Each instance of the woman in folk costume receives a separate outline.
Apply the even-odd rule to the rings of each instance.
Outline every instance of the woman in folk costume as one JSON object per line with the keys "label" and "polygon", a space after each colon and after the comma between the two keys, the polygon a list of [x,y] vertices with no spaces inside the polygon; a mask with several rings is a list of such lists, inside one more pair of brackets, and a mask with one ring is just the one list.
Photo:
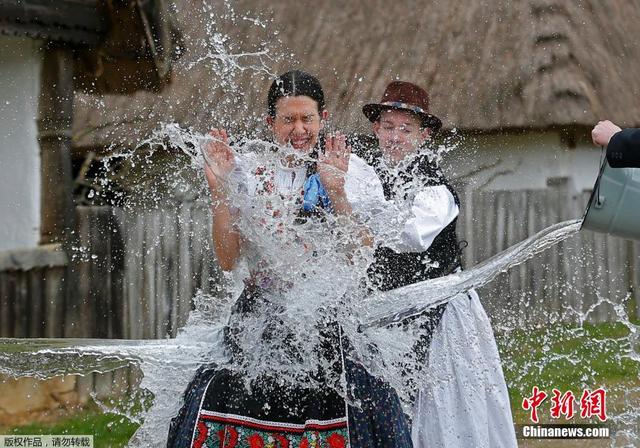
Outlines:
{"label": "woman in folk costume", "polygon": [[[456,228],[460,204],[455,191],[448,183],[426,147],[431,135],[441,127],[441,120],[429,113],[427,92],[415,84],[398,81],[388,84],[380,102],[363,106],[363,113],[371,121],[378,144],[364,149],[361,154],[376,171],[383,186],[371,196],[383,197],[383,201],[408,203],[411,213],[401,233],[376,249],[374,263],[368,268],[371,287],[385,291],[448,274],[462,268]],[[423,334],[414,348],[418,355],[415,359],[422,360],[428,365],[421,370],[425,380],[417,392],[413,415],[412,436],[414,447],[517,447],[507,390],[491,325],[475,291],[471,290],[419,317]]]}
{"label": "woman in folk costume", "polygon": [[[261,166],[255,153],[233,154],[225,130],[211,130],[213,140],[206,148],[207,163],[205,170],[213,201],[213,237],[216,254],[221,267],[227,271],[234,269],[241,258],[245,258],[250,272],[243,291],[233,307],[225,332],[224,343],[231,361],[227,364],[201,367],[185,392],[183,406],[171,425],[167,447],[411,447],[409,424],[395,392],[380,381],[370,376],[364,368],[343,355],[345,348],[341,330],[330,310],[317,305],[315,317],[306,315],[300,319],[314,342],[312,349],[291,324],[289,304],[278,300],[297,288],[307,288],[306,300],[322,302],[321,286],[326,266],[316,267],[324,255],[321,248],[305,237],[304,231],[313,232],[334,219],[350,219],[352,208],[347,196],[357,199],[357,193],[347,191],[346,183],[363,184],[358,178],[375,175],[362,160],[350,154],[344,136],[338,135],[322,140],[321,131],[327,116],[322,87],[316,78],[304,72],[292,71],[279,76],[272,84],[268,96],[268,124],[278,151],[277,162],[273,167]],[[313,358],[312,368],[305,372],[306,382],[290,376],[289,364],[309,365],[302,362]],[[347,388],[366,398],[374,414],[346,399]],[[238,222],[244,211],[264,217],[249,226]],[[299,248],[299,258],[290,263],[281,253]],[[358,234],[358,245],[371,245],[365,230]],[[270,251],[268,239],[282,241],[282,250]],[[329,268],[340,272],[340,265],[347,265],[351,253]],[[233,199],[244,194],[247,200],[239,205]],[[330,234],[316,233],[315,238],[334,238]],[[338,228],[335,239],[346,233],[345,228]],[[247,372],[261,371],[248,379]],[[292,222],[285,219],[290,215],[296,216]],[[324,289],[338,288],[339,282]]]}

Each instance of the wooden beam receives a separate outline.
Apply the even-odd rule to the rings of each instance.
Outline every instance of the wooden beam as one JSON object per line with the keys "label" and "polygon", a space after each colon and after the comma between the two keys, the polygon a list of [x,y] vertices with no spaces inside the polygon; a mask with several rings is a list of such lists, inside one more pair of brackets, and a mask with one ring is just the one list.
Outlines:
{"label": "wooden beam", "polygon": [[17,35],[22,35],[50,41],[58,41],[81,45],[93,45],[97,44],[106,30],[106,22],[97,0],[85,0],[81,1],[71,0],[0,0],[0,34]]}
{"label": "wooden beam", "polygon": [[69,261],[67,256],[60,244],[49,244],[35,248],[19,250],[0,251],[0,271],[15,271],[20,270],[25,271],[37,268],[52,267],[60,267],[67,266]]}

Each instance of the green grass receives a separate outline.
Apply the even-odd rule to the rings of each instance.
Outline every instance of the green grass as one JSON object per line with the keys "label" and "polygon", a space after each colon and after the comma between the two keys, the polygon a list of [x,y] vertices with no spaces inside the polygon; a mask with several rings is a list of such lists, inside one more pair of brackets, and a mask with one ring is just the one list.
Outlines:
{"label": "green grass", "polygon": [[[603,386],[607,391],[607,404],[610,415],[621,412],[624,406],[623,394],[633,387],[640,388],[640,363],[627,358],[630,347],[629,328],[619,322],[593,325],[587,324],[579,328],[566,325],[557,325],[535,330],[517,330],[497,335],[498,342],[515,418],[517,422],[524,423],[529,421],[529,414],[521,409],[522,398],[530,393],[534,384],[551,396],[551,389],[556,388],[563,392],[571,390],[578,398],[584,388],[595,389]],[[137,428],[136,424],[122,416],[108,413],[103,415],[96,407],[70,417],[53,424],[35,424],[1,431],[6,434],[94,434],[94,446],[98,448],[124,447]],[[547,399],[539,411],[541,418],[548,421],[550,399]]]}
{"label": "green grass", "polygon": [[[513,409],[517,421],[522,422],[528,421],[529,414],[521,409],[522,397],[530,395],[534,385],[551,395],[553,387],[563,392],[570,390],[579,398],[585,388],[592,390],[603,386],[607,392],[607,403],[610,414],[622,411],[625,403],[624,393],[631,388],[640,388],[640,363],[629,358],[631,346],[630,329],[622,323],[605,323],[596,325],[586,324],[580,328],[566,325],[555,325],[532,331],[516,330],[497,337]],[[550,398],[542,406],[542,415],[549,415]]]}
{"label": "green grass", "polygon": [[137,424],[133,423],[125,417],[119,415],[108,413],[100,413],[95,410],[87,410],[77,415],[69,417],[52,424],[31,424],[2,431],[5,434],[24,435],[35,434],[45,435],[49,434],[58,435],[94,435],[94,448],[108,448],[125,447],[137,428]]}

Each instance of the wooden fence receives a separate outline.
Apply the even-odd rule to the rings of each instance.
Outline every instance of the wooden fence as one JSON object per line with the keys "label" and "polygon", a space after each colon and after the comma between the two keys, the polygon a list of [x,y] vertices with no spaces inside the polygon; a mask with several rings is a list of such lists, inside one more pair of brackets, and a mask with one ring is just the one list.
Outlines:
{"label": "wooden fence", "polygon": [[[84,337],[137,339],[173,337],[186,320],[197,290],[217,296],[221,280],[211,245],[211,219],[208,207],[194,203],[184,203],[161,209],[143,210],[102,207],[77,207],[78,242],[67,263],[57,261],[45,267],[32,266],[24,269],[0,269],[0,337]],[[498,332],[502,326],[513,328],[559,320],[576,321],[583,319],[593,322],[617,319],[613,305],[624,303],[622,310],[637,318],[640,307],[640,243],[583,231],[500,276],[480,290],[484,305]],[[481,192],[460,188],[462,210],[459,219],[459,237],[469,243],[462,255],[466,266],[472,266],[553,224],[582,216],[589,193],[576,194],[559,180],[543,190]],[[82,403],[91,395],[103,400],[133,393],[140,378],[136,368],[127,368],[112,372],[74,378],[76,391]]]}
{"label": "wooden fence", "polygon": [[82,334],[90,334],[93,327],[93,337],[138,339],[159,338],[176,335],[178,329],[185,323],[192,306],[192,300],[198,290],[210,294],[216,294],[220,281],[220,273],[215,263],[211,242],[211,222],[209,208],[186,203],[173,208],[141,211],[135,210],[112,209],[107,207],[91,208],[83,207],[78,209],[80,248],[85,250],[76,254],[82,259],[78,266],[78,282],[80,315],[88,318],[81,320]]}
{"label": "wooden fence", "polygon": [[[161,338],[174,335],[185,322],[197,290],[216,295],[221,276],[213,258],[210,231],[210,213],[208,207],[194,203],[183,203],[166,209],[136,210],[102,207],[78,207],[77,212],[79,247],[70,255],[77,291],[65,297],[52,285],[59,285],[65,269],[59,267],[0,272],[0,337],[38,337]],[[619,304],[631,293],[632,297],[625,307],[637,318],[638,295],[633,295],[640,283],[640,244],[592,232],[584,231],[500,276],[481,290],[483,301],[490,315],[500,322],[508,321],[518,326],[527,322],[545,322],[556,319],[577,320],[581,314],[601,298]],[[461,191],[462,213],[459,219],[459,236],[469,243],[463,254],[467,266],[471,266],[552,224],[582,216],[589,193],[575,194],[560,181],[544,190],[478,192],[467,190]],[[590,322],[612,319],[612,305],[604,303],[588,315]]]}
{"label": "wooden fence", "polygon": [[[41,266],[24,269],[14,268],[26,263],[15,262],[5,263],[15,267],[0,271],[0,337],[80,337],[137,339],[175,336],[178,329],[185,323],[197,290],[211,294],[218,292],[220,278],[211,247],[211,222],[208,207],[186,203],[164,210],[130,210],[106,207],[77,207],[76,214],[78,241],[65,263],[45,252],[45,256],[38,256]],[[105,401],[136,393],[140,379],[139,368],[127,367],[110,372],[81,376],[67,376],[65,382],[73,385],[77,404],[84,404],[92,397]],[[49,396],[51,387],[56,387],[55,380],[42,382],[31,380],[32,384],[31,397]],[[15,394],[20,388],[0,377],[0,393]],[[0,424],[9,424],[16,418],[10,408],[0,418]],[[36,399],[34,403],[47,401]]]}
{"label": "wooden fence", "polygon": [[[617,319],[613,304],[624,304],[624,310],[632,318],[637,318],[640,305],[640,243],[584,230],[506,273],[501,274],[493,281],[480,290],[484,306],[496,326],[522,327],[528,323],[537,324],[559,320],[598,322]],[[587,191],[578,194],[562,179],[551,180],[548,190],[536,190],[480,192],[462,189],[461,199],[463,208],[459,220],[459,236],[469,243],[464,252],[465,266],[472,266],[549,226],[566,220],[582,218],[591,193]]]}
{"label": "wooden fence", "polygon": [[[172,208],[140,211],[106,207],[77,207],[78,244],[69,255],[70,261],[67,273],[64,267],[40,267],[25,271],[19,270],[0,271],[0,337],[81,337],[137,339],[172,337],[185,322],[191,307],[191,302],[198,289],[208,294],[217,291],[220,280],[210,243],[211,220],[208,208],[187,203]],[[66,284],[75,286],[69,295],[65,293]]]}
{"label": "wooden fence", "polygon": [[62,288],[65,271],[65,267],[55,266],[57,267],[36,268],[26,271],[0,271],[0,337],[63,337],[64,294]]}

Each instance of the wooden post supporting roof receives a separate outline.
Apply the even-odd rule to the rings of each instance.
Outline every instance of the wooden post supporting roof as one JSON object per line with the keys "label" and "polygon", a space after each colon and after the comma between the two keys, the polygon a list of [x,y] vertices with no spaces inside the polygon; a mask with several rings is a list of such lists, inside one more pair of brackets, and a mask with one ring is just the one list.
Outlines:
{"label": "wooden post supporting roof", "polygon": [[[41,244],[59,243],[70,256],[74,244],[76,227],[71,158],[71,129],[73,117],[74,90],[73,71],[74,66],[72,49],[65,45],[48,42],[43,61],[38,118],[38,135],[41,157]],[[72,262],[65,267],[64,282],[59,284],[60,297],[66,305],[63,328],[65,337],[88,336],[79,332],[79,304],[82,299],[77,293],[76,265]]]}
{"label": "wooden post supporting roof", "polygon": [[73,184],[70,153],[74,90],[73,81],[73,58],[70,50],[61,46],[53,46],[45,52],[42,70],[38,123],[38,129],[41,152],[41,199],[41,244],[61,243],[66,249],[70,249],[71,230],[75,229],[74,219]]}
{"label": "wooden post supporting roof", "polygon": [[[42,302],[44,290],[54,318],[46,317],[44,325],[58,336],[71,337],[89,337],[95,329],[86,320],[87,307],[94,303],[104,318],[112,313],[102,295],[95,293],[96,302],[90,302],[79,286],[80,261],[71,256],[78,234],[73,196],[74,186],[70,148],[73,117],[74,93],[76,89],[93,90],[106,93],[132,93],[139,89],[159,90],[171,81],[171,62],[179,56],[180,38],[174,20],[170,0],[54,0],[0,0],[0,35],[28,36],[42,43],[42,66],[37,124],[41,163],[40,244],[52,245],[51,251],[31,247],[28,255],[23,252],[0,253],[0,271],[5,264],[4,272],[0,272],[0,315],[3,308],[3,299],[18,303],[21,308],[27,301]],[[32,330],[39,331],[43,321],[40,314],[32,316]],[[21,282],[21,289],[9,290],[2,285],[13,285],[15,279]],[[11,318],[6,313],[0,316],[0,328]],[[15,315],[25,319],[30,315],[19,308]],[[92,271],[96,278],[112,274]],[[109,336],[101,326],[100,332],[92,335]],[[60,320],[57,311],[63,309],[65,314]],[[46,270],[52,263],[56,263],[54,269]],[[40,275],[48,276],[40,282]],[[23,177],[23,184],[30,181]]]}

